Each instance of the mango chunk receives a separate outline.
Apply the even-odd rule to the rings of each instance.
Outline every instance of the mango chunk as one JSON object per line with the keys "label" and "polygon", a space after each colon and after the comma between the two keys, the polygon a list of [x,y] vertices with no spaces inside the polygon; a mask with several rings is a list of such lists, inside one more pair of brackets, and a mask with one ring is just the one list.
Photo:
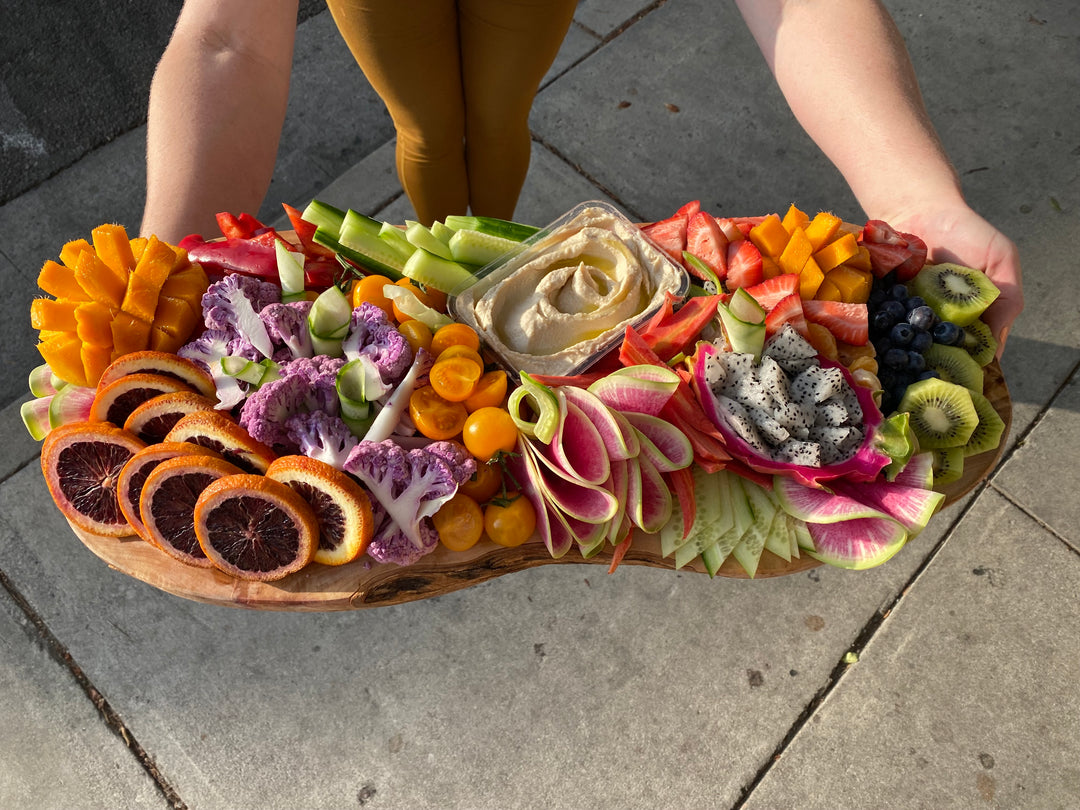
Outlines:
{"label": "mango chunk", "polygon": [[112,361],[112,351],[111,346],[99,346],[83,343],[80,349],[80,356],[87,382],[92,385],[96,385],[105,370]]}
{"label": "mango chunk", "polygon": [[119,309],[126,291],[127,279],[120,277],[91,251],[81,253],[78,258],[78,263],[75,269],[75,277],[81,287],[91,299],[108,306]]}
{"label": "mango chunk", "polygon": [[822,271],[827,273],[834,268],[857,255],[859,246],[854,235],[849,233],[844,233],[815,252],[812,256]]}
{"label": "mango chunk", "polygon": [[763,221],[753,227],[749,232],[748,237],[764,256],[777,257],[783,252],[791,236],[785,228],[779,216],[774,213],[765,217]]}
{"label": "mango chunk", "polygon": [[96,346],[112,347],[113,339],[111,324],[116,311],[109,307],[98,302],[91,301],[80,303],[75,310],[75,317],[77,325],[76,331],[79,337],[84,343]]}
{"label": "mango chunk", "polygon": [[825,276],[816,263],[813,258],[808,258],[804,264],[799,274],[800,280],[799,286],[800,292],[800,297],[804,300],[809,300],[815,298],[818,290]]}
{"label": "mango chunk", "polygon": [[65,300],[55,300],[47,298],[38,298],[31,301],[31,327],[38,330],[75,332],[76,328],[75,310],[78,302]]}
{"label": "mango chunk", "polygon": [[59,256],[64,265],[73,270],[77,268],[79,257],[84,253],[88,252],[93,253],[93,248],[87,240],[83,239],[78,239],[67,242],[61,249]]}
{"label": "mango chunk", "polygon": [[806,235],[812,245],[815,252],[819,250],[834,239],[842,224],[842,219],[828,212],[818,212],[805,230]]}
{"label": "mango chunk", "polygon": [[805,230],[810,221],[809,216],[793,204],[791,204],[787,212],[782,220],[782,223],[786,231],[790,234],[794,232],[795,228],[801,228]]}
{"label": "mango chunk", "polygon": [[113,224],[103,224],[94,229],[91,234],[93,243],[93,247],[98,256],[118,277],[126,279],[128,275],[135,267],[136,261],[125,229],[121,225]]}
{"label": "mango chunk", "polygon": [[37,279],[38,288],[58,299],[66,299],[83,301],[90,300],[76,279],[74,270],[70,267],[48,259],[42,267]]}
{"label": "mango chunk", "polygon": [[871,272],[859,269],[843,264],[829,271],[825,277],[840,291],[841,300],[847,303],[866,303],[872,290],[873,276]]}
{"label": "mango chunk", "polygon": [[114,359],[125,354],[148,349],[151,328],[151,324],[135,317],[128,312],[119,311],[111,323],[111,328],[113,339],[113,348],[112,355]]}
{"label": "mango chunk", "polygon": [[187,300],[162,295],[159,297],[153,320],[155,328],[160,329],[184,341],[189,338],[201,321],[201,309],[193,308]]}
{"label": "mango chunk", "polygon": [[186,338],[180,338],[171,334],[158,326],[154,326],[151,331],[150,336],[149,348],[155,351],[161,351],[175,353],[186,342]]}
{"label": "mango chunk", "polygon": [[837,302],[842,302],[843,299],[839,289],[830,279],[829,274],[825,274],[824,278],[819,286],[815,296],[816,300],[821,300]]}
{"label": "mango chunk", "polygon": [[813,252],[812,245],[802,228],[796,227],[784,249],[777,260],[781,270],[785,273],[800,273],[803,267],[810,258]]}
{"label": "mango chunk", "polygon": [[76,334],[72,332],[66,332],[53,335],[47,340],[40,342],[37,347],[44,360],[58,377],[73,385],[88,386],[89,384],[86,378],[81,356],[81,342]]}

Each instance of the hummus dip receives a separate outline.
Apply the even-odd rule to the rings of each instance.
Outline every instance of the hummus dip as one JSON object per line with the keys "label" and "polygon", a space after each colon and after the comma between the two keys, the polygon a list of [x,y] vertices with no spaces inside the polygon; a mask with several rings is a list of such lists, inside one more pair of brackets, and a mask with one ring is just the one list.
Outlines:
{"label": "hummus dip", "polygon": [[684,295],[686,287],[686,273],[644,237],[638,229],[618,213],[596,205],[585,209],[503,266],[492,284],[479,283],[459,297],[456,308],[466,310],[489,347],[514,369],[538,374],[569,375],[582,370],[619,341],[626,328],[653,314],[664,302],[665,294]]}

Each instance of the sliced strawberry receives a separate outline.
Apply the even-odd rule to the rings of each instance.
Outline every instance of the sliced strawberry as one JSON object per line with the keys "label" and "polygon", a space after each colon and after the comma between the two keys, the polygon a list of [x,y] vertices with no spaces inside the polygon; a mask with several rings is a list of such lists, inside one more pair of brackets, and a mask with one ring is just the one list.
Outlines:
{"label": "sliced strawberry", "polygon": [[761,283],[764,279],[761,254],[757,247],[747,238],[728,243],[728,270],[725,285],[730,293],[739,287],[751,287]]}
{"label": "sliced strawberry", "polygon": [[803,307],[804,303],[799,293],[795,292],[781,299],[766,315],[766,337],[773,335],[785,324],[790,324],[804,337],[809,338],[809,330]]}
{"label": "sliced strawberry", "polygon": [[913,256],[912,251],[905,245],[874,243],[862,243],[869,253],[872,273],[880,279],[901,265]]}
{"label": "sliced strawberry", "polygon": [[825,326],[838,340],[856,346],[863,346],[869,341],[868,308],[866,304],[819,300],[808,300],[803,302],[804,315],[807,321]]}
{"label": "sliced strawberry", "polygon": [[737,241],[740,239],[745,238],[752,226],[745,223],[741,225],[731,218],[726,218],[716,217],[717,223],[729,241]]}
{"label": "sliced strawberry", "polygon": [[788,273],[783,273],[745,289],[766,311],[773,308],[779,301],[793,293],[798,292],[800,280],[798,274]]}
{"label": "sliced strawberry", "polygon": [[925,264],[928,251],[925,242],[918,236],[911,234],[904,233],[900,235],[908,242],[907,246],[911,255],[895,268],[894,272],[898,281],[905,282],[915,277]]}
{"label": "sliced strawberry", "polygon": [[677,214],[673,217],[643,226],[641,230],[662,250],[677,263],[682,263],[682,254],[686,247],[687,217]]}
{"label": "sliced strawberry", "polygon": [[[688,219],[686,235],[686,251],[705,263],[722,282],[727,276],[727,257],[728,239],[713,216],[703,211],[699,211]],[[693,273],[692,264],[686,268]]]}
{"label": "sliced strawberry", "polygon": [[684,216],[687,220],[698,213],[701,209],[699,200],[694,200],[686,203],[677,210],[674,216]]}
{"label": "sliced strawberry", "polygon": [[887,223],[881,220],[869,220],[864,226],[860,240],[860,242],[874,244],[907,245],[907,240]]}

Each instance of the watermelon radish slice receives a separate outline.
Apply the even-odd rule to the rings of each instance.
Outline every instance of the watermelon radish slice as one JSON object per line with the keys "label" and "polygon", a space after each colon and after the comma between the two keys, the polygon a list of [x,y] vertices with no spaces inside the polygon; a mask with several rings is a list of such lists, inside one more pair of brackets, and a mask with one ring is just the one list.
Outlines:
{"label": "watermelon radish slice", "polygon": [[20,407],[20,413],[23,423],[33,439],[40,441],[47,435],[51,428],[49,417],[49,407],[54,395],[50,394],[31,399],[22,403]]}
{"label": "watermelon radish slice", "polygon": [[693,449],[689,440],[683,432],[662,418],[649,415],[630,412],[623,415],[636,432],[642,453],[661,472],[671,472],[689,467],[693,460]]}
{"label": "watermelon radish slice", "polygon": [[874,506],[903,525],[912,537],[922,531],[944,500],[944,494],[930,489],[906,486],[887,481],[858,483],[835,481],[832,485],[835,490],[848,496]]}
{"label": "watermelon radish slice", "polygon": [[875,518],[888,517],[889,514],[862,501],[849,494],[836,494],[825,489],[805,486],[787,476],[777,475],[774,479],[774,492],[786,512],[794,517],[804,521],[822,524],[840,522],[862,518]]}
{"label": "watermelon radish slice", "polygon": [[605,405],[619,411],[659,415],[678,387],[681,379],[676,372],[665,366],[642,364],[617,369],[589,386],[587,390],[598,397]]}
{"label": "watermelon radish slice", "polygon": [[647,533],[657,533],[671,517],[673,508],[671,493],[659,472],[645,456],[627,460],[628,482],[627,513],[633,523]]}
{"label": "watermelon radish slice", "polygon": [[618,504],[611,492],[603,486],[588,483],[566,473],[530,443],[526,442],[525,446],[535,460],[542,495],[551,505],[576,519],[590,523],[604,523],[614,516],[618,508]]}
{"label": "watermelon radish slice", "polygon": [[879,517],[875,518],[861,518],[828,524],[806,523],[815,546],[813,550],[805,549],[808,555],[826,564],[852,570],[864,570],[881,564],[893,557],[905,543],[908,536],[902,525],[891,519]]}
{"label": "watermelon radish slice", "polygon": [[557,389],[557,396],[576,406],[598,431],[609,459],[613,461],[626,459],[637,455],[640,450],[636,433],[622,414],[607,407],[598,397],[584,389],[571,386],[563,386]]}
{"label": "watermelon radish slice", "polygon": [[519,436],[517,452],[506,457],[507,469],[514,479],[519,483],[521,492],[533,506],[536,516],[536,531],[545,544],[552,558],[557,559],[565,555],[573,545],[574,539],[565,524],[557,520],[553,520],[543,493],[543,483],[532,454],[528,450],[524,436]]}
{"label": "watermelon radish slice", "polygon": [[561,389],[556,389],[559,406],[559,423],[551,442],[546,448],[545,456],[559,467],[562,473],[586,483],[598,485],[606,481],[610,473],[610,464],[604,440],[594,423],[581,409],[562,394]]}
{"label": "watermelon radish slice", "polygon": [[894,478],[894,483],[901,485],[930,489],[933,485],[933,454],[929,452],[923,452],[913,456]]}

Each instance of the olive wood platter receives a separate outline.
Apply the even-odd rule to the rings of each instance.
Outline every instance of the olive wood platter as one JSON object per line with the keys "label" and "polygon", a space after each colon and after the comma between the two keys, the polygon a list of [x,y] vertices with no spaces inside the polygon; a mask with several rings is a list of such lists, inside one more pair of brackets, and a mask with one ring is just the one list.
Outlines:
{"label": "olive wood platter", "polygon": [[[263,583],[239,580],[214,570],[191,567],[177,561],[135,536],[116,538],[92,534],[72,525],[73,531],[88,548],[112,568],[179,597],[210,604],[251,609],[291,611],[338,611],[399,604],[449,593],[500,576],[542,565],[571,564],[611,566],[611,549],[586,560],[575,549],[555,560],[538,537],[515,548],[503,548],[485,540],[465,552],[452,552],[441,546],[415,564],[405,567],[363,559],[341,566],[312,565],[277,582]],[[998,449],[965,459],[964,475],[957,481],[941,488],[948,506],[975,489],[995,468],[1003,454],[1012,419],[1011,399],[997,360],[985,369],[984,393],[1006,424]],[[674,560],[661,555],[659,537],[638,533],[621,564],[674,569]],[[822,564],[806,555],[788,562],[764,550],[755,577],[761,579],[799,573]],[[720,568],[720,577],[745,578],[746,574],[731,557]],[[700,558],[681,570],[705,571]]]}

